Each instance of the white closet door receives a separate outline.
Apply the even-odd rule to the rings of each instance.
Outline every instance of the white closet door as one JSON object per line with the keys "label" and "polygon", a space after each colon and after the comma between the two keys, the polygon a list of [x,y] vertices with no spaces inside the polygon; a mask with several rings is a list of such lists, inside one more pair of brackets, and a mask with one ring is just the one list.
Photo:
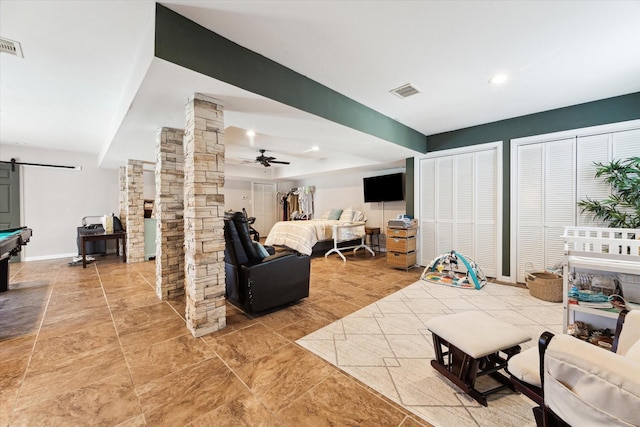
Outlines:
{"label": "white closet door", "polygon": [[498,213],[497,148],[493,147],[479,151],[439,156],[420,160],[420,184],[421,206],[420,210],[421,238],[421,264],[426,265],[439,254],[454,250],[466,255],[475,260],[487,276],[496,277],[498,273],[498,240],[497,217]]}
{"label": "white closet door", "polygon": [[454,206],[454,160],[452,156],[442,157],[437,159],[437,173],[438,171],[436,186],[437,190],[437,200],[436,247],[436,254],[432,254],[432,258],[438,254],[450,251],[454,248],[454,238],[453,234],[454,230],[453,224]]}
{"label": "white closet door", "polygon": [[517,170],[518,174],[517,185],[518,204],[517,217],[517,269],[516,273],[517,281],[524,282],[524,275],[527,262],[539,267],[544,264],[543,212],[544,185],[543,164],[544,145],[540,143],[520,146],[517,152]]}
{"label": "white closet door", "polygon": [[575,175],[575,140],[573,139],[554,141],[546,144],[545,151],[545,199],[544,204],[545,264],[539,267],[559,269],[563,260],[564,254],[563,239],[564,227],[574,224],[576,214]]}
{"label": "white closet door", "polygon": [[[611,133],[594,135],[582,137],[578,137],[577,144],[577,190],[576,188],[577,201],[589,199],[596,200],[602,200],[609,196],[610,192],[609,186],[604,183],[599,179],[595,179],[596,167],[593,162],[604,163],[608,162],[611,157]],[[594,220],[593,216],[587,213],[582,213],[580,208],[577,208],[577,224],[580,226],[586,226],[607,227],[600,221]]]}
{"label": "white closet door", "polygon": [[259,233],[261,237],[266,237],[268,233],[276,222],[276,184],[252,182],[252,191],[253,209],[252,214],[256,219],[253,226]]}
{"label": "white closet door", "polygon": [[421,179],[420,192],[421,211],[420,212],[420,225],[419,230],[421,242],[420,261],[420,265],[426,266],[435,256],[437,252],[436,229],[436,177],[437,159],[431,158],[429,159],[422,159],[420,162],[420,175]]}
{"label": "white closet door", "polygon": [[626,159],[632,157],[636,157],[640,156],[640,128],[632,130],[617,132],[612,135],[613,143],[613,157],[619,159]]}
{"label": "white closet door", "polygon": [[[512,229],[512,249],[516,251],[512,266],[516,268],[512,273],[518,282],[524,282],[525,265],[530,262],[536,270],[556,267],[563,259],[562,234],[565,226],[607,226],[594,220],[592,216],[581,213],[577,203],[587,198],[601,201],[610,195],[610,187],[595,177],[596,168],[593,162],[606,163],[613,159],[623,159],[640,155],[640,129],[617,131],[610,128],[590,128],[564,132],[554,141],[550,135],[528,138],[524,141],[513,140],[512,159],[514,163],[512,175],[515,192],[512,192],[512,213],[515,217],[515,225]],[[574,137],[568,138],[573,133]]]}
{"label": "white closet door", "polygon": [[474,164],[475,181],[474,196],[474,226],[474,260],[488,277],[498,277],[498,218],[498,179],[497,170],[498,166],[497,149],[475,153]]}
{"label": "white closet door", "polygon": [[575,218],[575,173],[574,160],[575,138],[518,146],[518,215],[517,244],[517,280],[523,282],[527,266],[537,271],[559,266],[564,255],[562,236],[565,226],[574,224]]}
{"label": "white closet door", "polygon": [[454,159],[455,168],[454,169],[455,177],[454,184],[455,188],[454,193],[454,206],[453,213],[455,226],[453,231],[454,241],[452,248],[461,253],[471,256],[474,252],[474,209],[475,191],[474,184],[475,180],[474,171],[474,154],[469,153],[456,156]]}

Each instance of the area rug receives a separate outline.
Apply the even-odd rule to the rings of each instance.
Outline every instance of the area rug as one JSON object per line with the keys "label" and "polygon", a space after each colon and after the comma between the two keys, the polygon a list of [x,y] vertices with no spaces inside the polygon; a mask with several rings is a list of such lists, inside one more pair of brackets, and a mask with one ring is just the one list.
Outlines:
{"label": "area rug", "polygon": [[526,289],[491,283],[479,290],[453,288],[423,281],[419,281],[354,313],[298,340],[298,344],[341,369],[436,427],[465,426],[536,426],[532,413],[533,403],[525,397],[508,390],[488,396],[488,407],[480,405],[461,391],[431,367],[430,363],[434,356],[431,333],[425,328],[425,322],[434,317],[469,310],[479,310],[528,331],[533,339],[521,346],[525,348],[536,345],[538,336],[546,330],[561,334],[563,310],[561,303],[550,303],[531,297]]}

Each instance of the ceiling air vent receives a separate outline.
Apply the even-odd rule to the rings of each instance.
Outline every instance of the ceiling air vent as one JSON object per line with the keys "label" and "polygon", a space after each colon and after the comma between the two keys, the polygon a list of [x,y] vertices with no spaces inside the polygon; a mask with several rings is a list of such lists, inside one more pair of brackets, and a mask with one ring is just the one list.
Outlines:
{"label": "ceiling air vent", "polygon": [[23,55],[21,46],[19,42],[10,40],[8,39],[0,38],[0,53],[7,53],[21,58],[25,57]]}
{"label": "ceiling air vent", "polygon": [[421,92],[421,90],[409,83],[404,85],[390,91],[393,94],[399,97],[400,98],[406,98]]}

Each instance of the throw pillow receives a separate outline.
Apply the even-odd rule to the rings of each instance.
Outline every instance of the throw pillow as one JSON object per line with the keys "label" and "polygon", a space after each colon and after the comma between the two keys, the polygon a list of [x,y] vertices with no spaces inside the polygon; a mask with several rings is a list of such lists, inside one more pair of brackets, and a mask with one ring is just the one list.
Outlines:
{"label": "throw pillow", "polygon": [[326,210],[328,211],[325,211],[321,217],[321,219],[326,220],[330,219],[329,218],[330,213],[331,215],[331,210]]}
{"label": "throw pillow", "polygon": [[339,221],[344,222],[350,222],[354,220],[354,212],[353,208],[349,207],[342,211],[342,212],[339,218]]}
{"label": "throw pillow", "polygon": [[365,221],[366,223],[367,219],[366,217],[363,213],[363,212],[357,210],[355,211],[354,212],[353,221],[358,222]]}
{"label": "throw pillow", "polygon": [[255,248],[258,253],[259,256],[264,259],[265,257],[269,256],[269,254],[263,245],[258,242],[253,242]]}
{"label": "throw pillow", "polygon": [[341,213],[342,215],[343,210],[341,209],[332,209],[330,214],[328,218],[330,220],[339,220]]}

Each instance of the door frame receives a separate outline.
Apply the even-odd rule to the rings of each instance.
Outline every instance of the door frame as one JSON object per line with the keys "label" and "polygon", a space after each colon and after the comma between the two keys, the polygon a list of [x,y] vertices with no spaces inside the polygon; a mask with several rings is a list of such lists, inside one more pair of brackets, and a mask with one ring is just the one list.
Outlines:
{"label": "door frame", "polygon": [[[21,205],[22,201],[21,195],[22,189],[22,185],[21,174],[20,174],[22,167],[18,165],[15,165],[15,169],[11,171],[13,165],[4,163],[0,163],[0,168],[8,170],[10,178],[10,186],[11,210],[10,215],[11,217],[10,228],[19,227],[23,221],[23,215],[22,217],[23,210]],[[15,256],[10,259],[10,262],[18,262],[22,261],[24,252],[26,247]]]}

